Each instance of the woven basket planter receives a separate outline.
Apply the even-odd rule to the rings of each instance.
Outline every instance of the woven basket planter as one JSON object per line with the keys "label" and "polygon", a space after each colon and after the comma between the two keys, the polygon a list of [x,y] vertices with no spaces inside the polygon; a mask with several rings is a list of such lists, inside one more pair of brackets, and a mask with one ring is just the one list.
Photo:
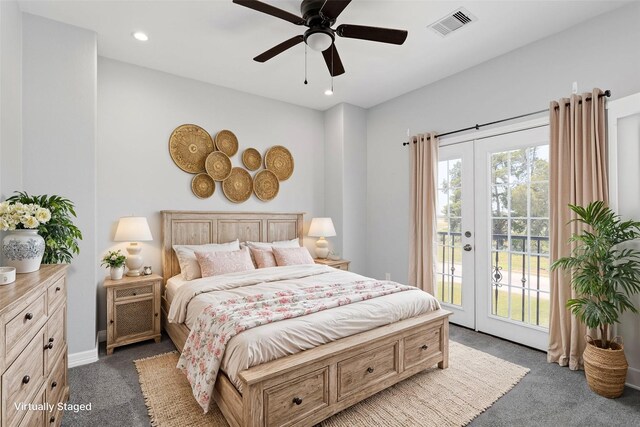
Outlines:
{"label": "woven basket planter", "polygon": [[593,391],[602,396],[609,398],[616,398],[622,395],[625,386],[628,364],[624,352],[624,347],[622,343],[611,342],[611,349],[603,349],[596,346],[600,344],[600,340],[589,340],[583,355],[585,375],[589,386]]}

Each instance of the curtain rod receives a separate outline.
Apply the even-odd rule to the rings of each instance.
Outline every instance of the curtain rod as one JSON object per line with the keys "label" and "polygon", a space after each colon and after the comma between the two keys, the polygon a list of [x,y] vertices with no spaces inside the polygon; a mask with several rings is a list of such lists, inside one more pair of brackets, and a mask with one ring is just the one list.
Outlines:
{"label": "curtain rod", "polygon": [[[442,137],[454,134],[471,130],[478,130],[482,127],[498,124],[504,122],[526,117],[539,114],[544,112],[548,112],[550,109],[541,110],[529,113],[511,117],[482,124],[476,124],[476,125],[436,135],[436,137]],[[611,90],[605,90],[604,93],[599,95],[599,97],[605,96],[606,98],[611,96]],[[403,142],[402,145],[405,146],[410,145],[410,142]],[[413,142],[414,144],[418,141],[414,140]],[[585,99],[591,99],[589,96]],[[564,104],[569,106],[569,103]],[[583,103],[580,100],[579,103]]]}

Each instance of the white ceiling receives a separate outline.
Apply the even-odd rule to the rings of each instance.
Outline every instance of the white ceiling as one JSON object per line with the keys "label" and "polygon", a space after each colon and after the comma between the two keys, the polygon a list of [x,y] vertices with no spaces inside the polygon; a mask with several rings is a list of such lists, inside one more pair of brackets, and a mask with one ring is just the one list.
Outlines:
{"label": "white ceiling", "polygon": [[[304,45],[300,44],[262,64],[251,60],[254,56],[295,35],[302,33],[303,28],[235,4],[230,0],[117,1],[83,0],[22,0],[20,4],[23,11],[92,30],[97,33],[99,55],[275,99],[322,110],[341,102],[345,102],[367,108],[440,79],[624,5],[624,1],[465,1],[353,0],[336,22],[404,29],[409,31],[408,40],[401,46],[338,38],[336,43],[347,73],[334,79],[335,93],[331,98],[323,93],[330,85],[330,78],[321,53],[308,50],[308,85],[304,85]],[[426,27],[462,5],[477,17],[478,21],[444,38]],[[298,0],[264,0],[264,1],[300,16]],[[142,44],[130,36],[135,29],[148,32],[150,40]]]}

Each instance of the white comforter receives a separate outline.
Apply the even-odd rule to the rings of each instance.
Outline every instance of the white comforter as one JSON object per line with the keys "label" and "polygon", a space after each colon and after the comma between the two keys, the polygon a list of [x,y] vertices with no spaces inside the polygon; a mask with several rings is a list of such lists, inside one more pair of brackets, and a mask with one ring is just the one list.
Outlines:
{"label": "white comforter", "polygon": [[[242,391],[238,373],[250,367],[321,345],[342,338],[425,313],[440,308],[438,301],[428,293],[417,289],[413,291],[402,292],[330,309],[305,316],[272,323],[248,330],[232,338],[228,343],[221,367],[236,387]],[[284,289],[299,289],[319,284],[342,283],[352,282],[363,278],[363,276],[321,265],[302,265],[296,266],[268,268],[198,279],[184,283],[171,291],[169,321],[173,323],[185,323],[190,328],[205,307],[230,298],[241,297]]]}

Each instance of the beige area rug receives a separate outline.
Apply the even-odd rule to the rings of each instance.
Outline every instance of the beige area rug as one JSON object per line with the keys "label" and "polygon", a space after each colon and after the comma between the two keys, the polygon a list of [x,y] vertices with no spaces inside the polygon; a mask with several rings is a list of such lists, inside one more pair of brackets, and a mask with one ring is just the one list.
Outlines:
{"label": "beige area rug", "polygon": [[[325,427],[430,426],[464,426],[480,414],[511,389],[528,373],[528,369],[452,341],[450,345],[450,365],[448,369],[440,370],[434,367],[405,380],[326,420],[321,425]],[[228,426],[221,412],[215,407],[205,415],[192,396],[188,382],[181,372],[176,369],[178,353],[172,352],[135,361],[142,390],[153,426],[168,427]]]}

